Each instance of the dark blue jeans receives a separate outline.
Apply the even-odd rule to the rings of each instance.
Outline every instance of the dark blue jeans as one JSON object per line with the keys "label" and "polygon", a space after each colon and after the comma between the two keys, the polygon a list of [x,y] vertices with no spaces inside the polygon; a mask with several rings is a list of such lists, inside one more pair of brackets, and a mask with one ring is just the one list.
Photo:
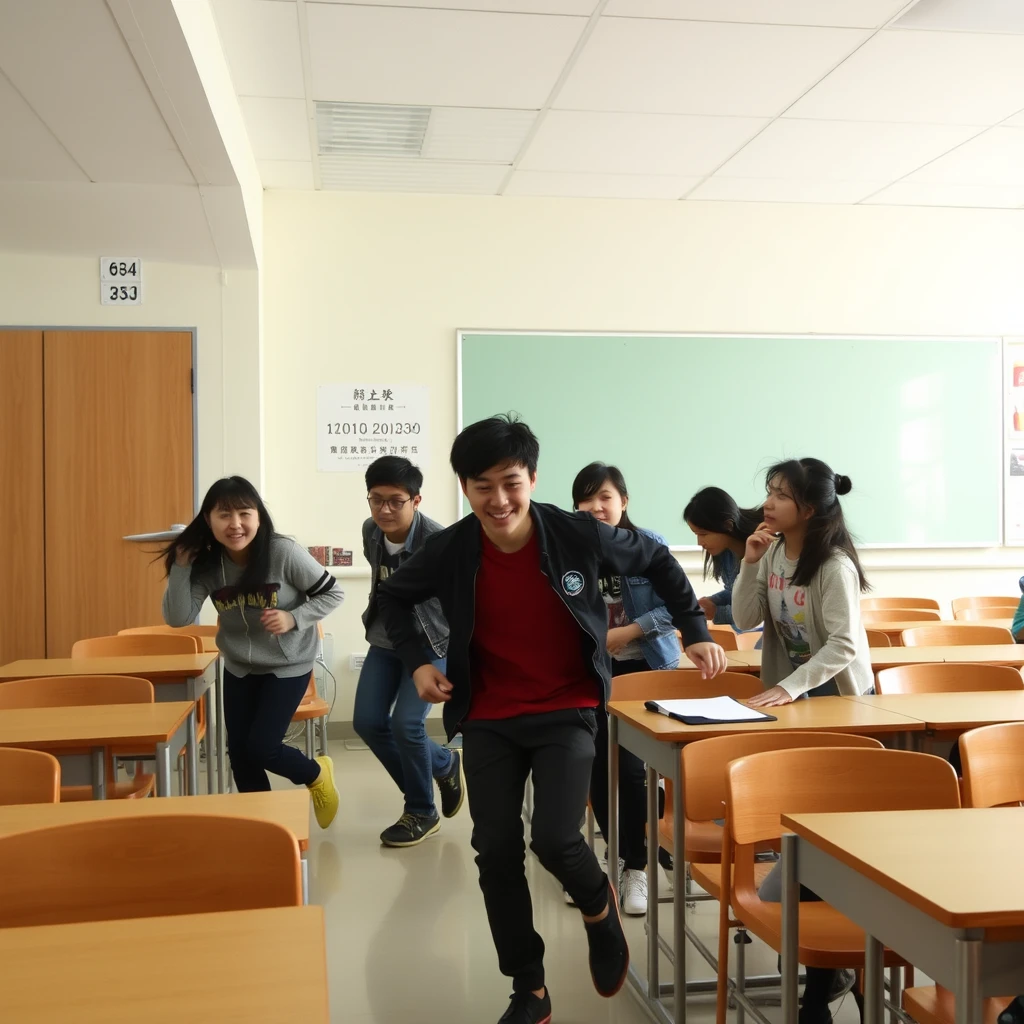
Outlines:
{"label": "dark blue jeans", "polygon": [[[370,748],[405,796],[405,812],[423,816],[435,816],[433,779],[443,776],[451,766],[453,753],[427,737],[424,723],[431,705],[421,700],[411,677],[394,651],[371,645],[359,677],[355,699],[353,724],[356,732]],[[443,658],[432,662],[443,673],[446,664]]]}

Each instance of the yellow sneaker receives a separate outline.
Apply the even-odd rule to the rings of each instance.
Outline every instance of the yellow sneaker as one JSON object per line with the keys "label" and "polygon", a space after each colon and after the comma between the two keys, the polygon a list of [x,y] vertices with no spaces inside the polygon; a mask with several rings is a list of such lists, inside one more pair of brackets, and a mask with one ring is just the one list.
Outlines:
{"label": "yellow sneaker", "polygon": [[339,796],[335,783],[333,761],[329,756],[320,756],[314,759],[321,769],[318,779],[308,786],[317,822],[322,829],[328,828],[336,816],[339,806]]}

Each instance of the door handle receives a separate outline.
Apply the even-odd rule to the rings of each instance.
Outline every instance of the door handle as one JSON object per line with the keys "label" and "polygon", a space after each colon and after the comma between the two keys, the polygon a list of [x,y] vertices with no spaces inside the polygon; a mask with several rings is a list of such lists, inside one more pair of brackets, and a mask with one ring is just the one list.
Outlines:
{"label": "door handle", "polygon": [[169,541],[178,537],[186,528],[185,524],[173,524],[168,530],[132,535],[123,536],[123,540],[131,542],[140,543],[159,541]]}

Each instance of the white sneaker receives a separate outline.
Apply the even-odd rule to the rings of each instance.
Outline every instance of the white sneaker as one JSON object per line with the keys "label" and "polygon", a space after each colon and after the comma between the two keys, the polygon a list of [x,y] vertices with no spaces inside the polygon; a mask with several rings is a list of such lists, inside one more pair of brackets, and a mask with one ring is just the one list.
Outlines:
{"label": "white sneaker", "polygon": [[646,914],[648,902],[648,881],[646,871],[638,869],[627,869],[623,872],[621,890],[621,899],[623,912],[630,916],[642,916]]}

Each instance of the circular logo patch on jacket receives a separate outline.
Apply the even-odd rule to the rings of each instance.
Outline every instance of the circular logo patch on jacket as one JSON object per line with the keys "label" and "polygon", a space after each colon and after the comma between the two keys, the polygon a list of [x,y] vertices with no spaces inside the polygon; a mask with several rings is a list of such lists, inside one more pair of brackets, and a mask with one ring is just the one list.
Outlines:
{"label": "circular logo patch on jacket", "polygon": [[562,586],[565,593],[571,597],[577,596],[584,589],[584,577],[579,571],[571,570],[565,573],[562,578]]}

